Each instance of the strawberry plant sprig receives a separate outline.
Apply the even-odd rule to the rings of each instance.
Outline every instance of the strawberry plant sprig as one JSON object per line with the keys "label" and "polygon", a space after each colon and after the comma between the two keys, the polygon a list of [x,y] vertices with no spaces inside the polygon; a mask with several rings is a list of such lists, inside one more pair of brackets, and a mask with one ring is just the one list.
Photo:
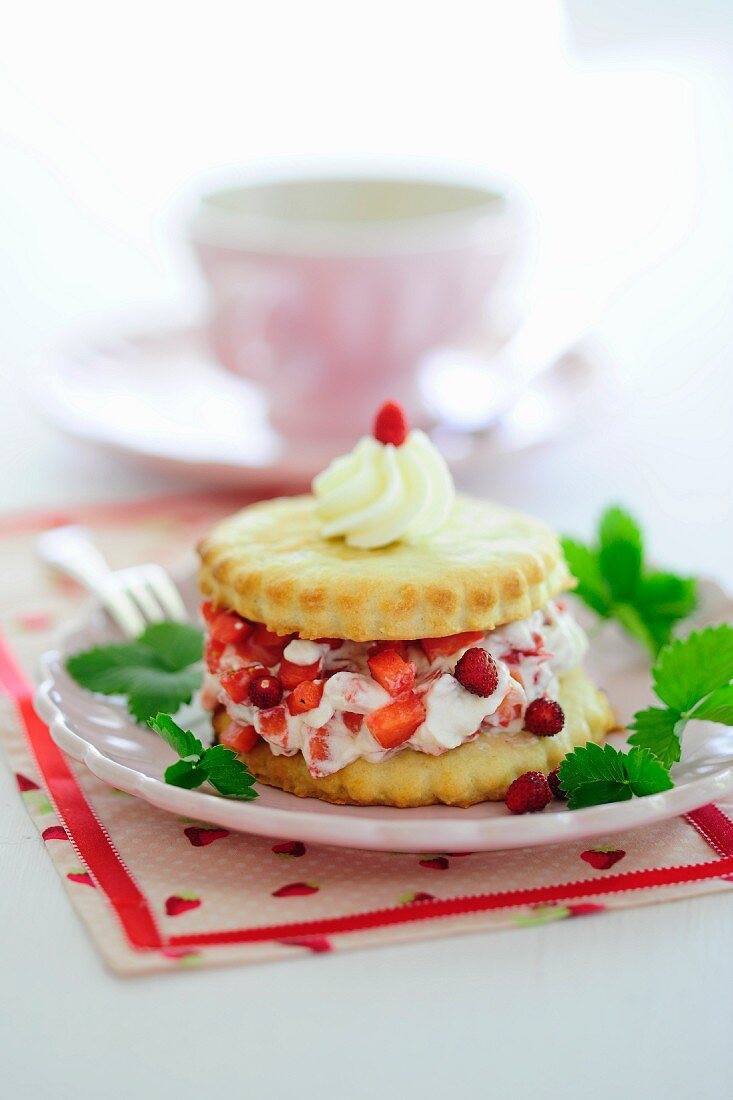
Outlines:
{"label": "strawberry plant sprig", "polygon": [[733,726],[733,625],[722,624],[689,634],[686,638],[676,640],[661,652],[652,672],[655,693],[665,707],[650,707],[635,714],[631,727],[635,731],[628,741],[633,745],[648,749],[668,768],[680,759],[681,738],[688,722],[694,718]]}
{"label": "strawberry plant sprig", "polygon": [[197,788],[207,781],[220,795],[241,800],[253,800],[259,796],[253,788],[255,779],[245,764],[234,751],[218,744],[205,749],[202,743],[191,731],[182,729],[168,714],[159,713],[153,717],[148,718],[147,723],[181,758],[166,769],[164,777],[166,783],[188,789]]}
{"label": "strawberry plant sprig", "polygon": [[662,649],[652,670],[654,691],[665,707],[649,707],[636,713],[630,727],[634,732],[629,739],[632,749],[626,754],[609,745],[602,747],[591,743],[568,754],[560,766],[558,780],[571,810],[656,793],[675,786],[669,774],[671,766],[680,759],[682,735],[688,722],[696,718],[733,726],[733,625],[722,624],[692,633],[683,639],[678,639]]}
{"label": "strawberry plant sprig", "polygon": [[203,632],[192,624],[169,621],[149,625],[137,639],[130,642],[94,647],[70,657],[66,665],[67,671],[83,688],[106,695],[126,695],[129,712],[140,723],[160,712],[175,713],[182,704],[190,703],[194,692],[202,685]]}
{"label": "strawberry plant sprig", "polygon": [[614,506],[607,509],[600,519],[597,544],[592,547],[567,537],[561,540],[568,566],[578,582],[575,594],[602,618],[617,620],[625,631],[637,639],[655,656],[670,641],[675,624],[689,615],[695,609],[697,596],[695,579],[653,569],[645,563],[643,537],[639,526],[632,516],[619,507]]}

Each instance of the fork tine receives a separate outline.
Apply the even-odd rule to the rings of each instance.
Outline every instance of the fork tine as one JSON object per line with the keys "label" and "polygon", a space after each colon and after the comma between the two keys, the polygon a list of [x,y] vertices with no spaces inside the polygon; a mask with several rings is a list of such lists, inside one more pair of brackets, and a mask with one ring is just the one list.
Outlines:
{"label": "fork tine", "polygon": [[136,638],[144,630],[145,620],[130,596],[124,589],[120,589],[116,584],[111,584],[106,581],[99,587],[99,593],[106,609],[125,635],[131,638]]}
{"label": "fork tine", "polygon": [[148,580],[151,587],[166,614],[170,618],[181,621],[186,621],[189,617],[185,605],[177,588],[165,570],[161,567],[155,565],[150,568]]}
{"label": "fork tine", "polygon": [[138,577],[130,576],[126,586],[126,590],[137,605],[148,622],[160,622],[167,617],[164,609],[155,597],[154,591],[146,576],[141,573]]}

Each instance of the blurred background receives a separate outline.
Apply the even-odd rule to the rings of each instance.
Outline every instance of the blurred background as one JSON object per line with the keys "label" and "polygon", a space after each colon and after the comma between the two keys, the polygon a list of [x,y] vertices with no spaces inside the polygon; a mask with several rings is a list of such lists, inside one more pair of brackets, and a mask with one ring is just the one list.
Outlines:
{"label": "blurred background", "polygon": [[[412,2],[209,3],[183,5],[151,0],[114,7],[71,0],[63,5],[27,0],[7,17],[0,50],[0,506],[3,510],[185,491],[195,486],[189,470],[115,452],[58,432],[58,397],[43,393],[68,377],[69,346],[204,324],[210,297],[187,238],[187,227],[203,191],[256,174],[361,170],[504,180],[518,191],[526,227],[515,278],[488,305],[493,325],[477,365],[456,358],[459,402],[471,403],[472,370],[490,369],[497,346],[526,319],[561,312],[569,347],[579,339],[585,370],[562,378],[561,392],[522,391],[482,438],[451,439],[461,485],[543,514],[564,530],[587,531],[595,514],[612,498],[636,510],[652,531],[652,549],[669,565],[684,565],[693,545],[700,571],[724,572],[733,546],[733,116],[733,6],[726,0],[521,0],[427,6]],[[187,390],[187,359],[181,351],[179,392]],[[82,407],[86,394],[68,391],[61,400]],[[236,405],[238,390],[230,389],[220,398]],[[243,462],[242,489],[254,483]],[[138,417],[135,404],[115,415]]]}

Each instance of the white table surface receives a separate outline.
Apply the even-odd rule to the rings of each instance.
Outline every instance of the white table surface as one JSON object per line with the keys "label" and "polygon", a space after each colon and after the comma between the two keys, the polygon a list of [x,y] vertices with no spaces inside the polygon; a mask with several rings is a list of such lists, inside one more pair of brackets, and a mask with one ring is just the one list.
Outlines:
{"label": "white table surface", "polygon": [[[5,767],[0,765],[0,1086],[3,1095],[118,1100],[156,1096],[349,1097],[664,1097],[720,1100],[731,1095],[730,1021],[733,1017],[733,910],[730,894],[531,928],[259,966],[122,980],[106,973],[73,909]],[[524,506],[568,531],[589,532],[594,517],[609,500],[623,500],[643,518],[654,558],[671,566],[709,574],[733,586],[733,233],[730,220],[729,91],[724,83],[695,85],[708,156],[702,208],[694,227],[610,303],[602,330],[628,396],[624,410],[546,449],[477,473],[469,487]],[[0,509],[156,494],[183,486],[56,436],[29,409],[18,382],[43,341],[86,312],[177,296],[176,260],[140,235],[118,240],[108,224],[95,223],[97,211],[63,200],[37,165],[12,154],[1,179],[41,200],[37,236],[13,215],[3,223],[10,263],[0,268],[5,310],[0,336]],[[725,58],[727,23],[721,15],[715,43]],[[52,217],[67,227],[49,242]],[[145,124],[141,103],[133,103],[138,126]],[[100,169],[100,195],[113,179]],[[143,203],[143,180],[129,203]],[[151,134],[150,164],[159,146]],[[127,96],[119,111],[127,127]],[[89,278],[90,265],[105,277]],[[59,95],[67,81],[59,70]]]}

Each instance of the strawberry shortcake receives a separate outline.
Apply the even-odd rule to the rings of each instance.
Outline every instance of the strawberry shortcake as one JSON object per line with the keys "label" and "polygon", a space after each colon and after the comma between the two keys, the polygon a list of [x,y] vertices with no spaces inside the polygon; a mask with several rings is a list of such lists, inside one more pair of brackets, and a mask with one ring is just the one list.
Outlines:
{"label": "strawberry shortcake", "polygon": [[614,723],[608,703],[581,669],[587,639],[560,594],[573,585],[556,536],[540,522],[498,505],[456,494],[445,460],[422,431],[408,431],[401,409],[389,402],[378,414],[373,432],[314,479],[312,494],[257,503],[220,523],[202,543],[200,578],[207,635],[204,704],[212,710],[217,739],[240,753],[258,780],[296,794],[343,804],[413,806],[440,803],[462,806],[504,798],[511,782],[530,769],[550,774],[573,747],[602,739]]}

